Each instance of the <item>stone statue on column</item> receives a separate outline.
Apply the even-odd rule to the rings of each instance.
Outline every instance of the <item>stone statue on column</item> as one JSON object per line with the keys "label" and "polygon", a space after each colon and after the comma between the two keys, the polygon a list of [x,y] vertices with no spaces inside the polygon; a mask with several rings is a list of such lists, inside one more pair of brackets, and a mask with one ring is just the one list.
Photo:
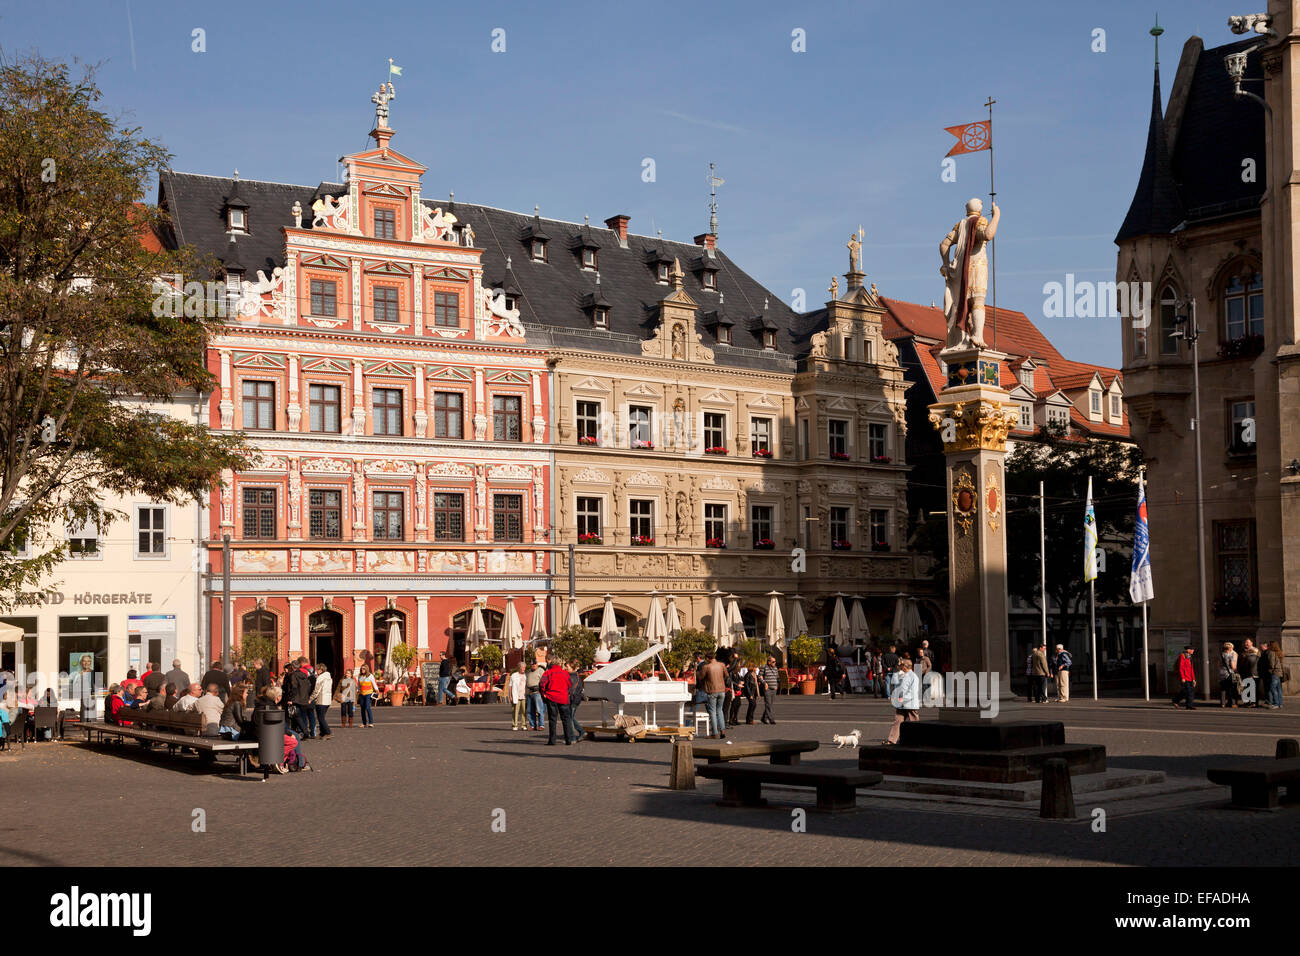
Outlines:
{"label": "stone statue on column", "polygon": [[989,279],[986,245],[995,237],[1000,217],[999,207],[993,203],[991,220],[982,216],[982,200],[973,197],[966,205],[966,217],[955,225],[939,246],[942,262],[940,271],[945,280],[944,309],[947,321],[947,348],[988,348],[983,339],[984,305]]}

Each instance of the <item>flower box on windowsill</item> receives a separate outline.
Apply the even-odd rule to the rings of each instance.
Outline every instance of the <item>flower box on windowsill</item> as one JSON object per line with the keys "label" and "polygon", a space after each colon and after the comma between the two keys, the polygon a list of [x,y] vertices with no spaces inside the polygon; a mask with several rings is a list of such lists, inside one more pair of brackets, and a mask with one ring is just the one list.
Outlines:
{"label": "flower box on windowsill", "polygon": [[844,452],[831,452],[830,457],[832,460],[843,461],[849,460],[849,454]]}
{"label": "flower box on windowsill", "polygon": [[633,535],[630,540],[631,546],[653,546],[655,542],[654,536],[649,536]]}
{"label": "flower box on windowsill", "polygon": [[718,455],[728,455],[728,448],[721,446],[705,448],[705,454]]}
{"label": "flower box on windowsill", "polygon": [[1215,616],[1249,616],[1258,614],[1258,603],[1240,598],[1220,598],[1213,602],[1212,609]]}
{"label": "flower box on windowsill", "polygon": [[726,545],[724,540],[720,538],[711,538],[706,540],[706,548],[725,549]]}
{"label": "flower box on windowsill", "polygon": [[1252,357],[1261,353],[1264,348],[1264,336],[1259,334],[1250,334],[1219,343],[1218,353],[1220,357],[1225,358]]}
{"label": "flower box on windowsill", "polygon": [[598,446],[598,439],[590,436],[584,436],[578,438],[578,444],[589,446]]}
{"label": "flower box on windowsill", "polygon": [[873,552],[886,552],[890,551],[890,544],[887,542],[880,541],[873,543],[872,548]]}
{"label": "flower box on windowsill", "polygon": [[771,538],[756,539],[753,544],[754,549],[759,550],[774,550],[774,542]]}
{"label": "flower box on windowsill", "polygon": [[760,458],[773,458],[773,452],[768,449],[755,449],[753,452],[753,457]]}
{"label": "flower box on windowsill", "polygon": [[852,549],[852,542],[845,540],[833,540],[831,544],[832,550],[841,551],[847,551]]}
{"label": "flower box on windowsill", "polygon": [[892,462],[892,458],[887,455],[881,455],[877,456],[873,456],[871,460],[874,463],[887,464]]}
{"label": "flower box on windowsill", "polygon": [[594,534],[580,534],[578,537],[578,544],[600,545],[603,544],[603,540],[602,536]]}
{"label": "flower box on windowsill", "polygon": [[633,440],[630,446],[634,449],[638,449],[653,450],[655,446],[652,441],[644,440]]}

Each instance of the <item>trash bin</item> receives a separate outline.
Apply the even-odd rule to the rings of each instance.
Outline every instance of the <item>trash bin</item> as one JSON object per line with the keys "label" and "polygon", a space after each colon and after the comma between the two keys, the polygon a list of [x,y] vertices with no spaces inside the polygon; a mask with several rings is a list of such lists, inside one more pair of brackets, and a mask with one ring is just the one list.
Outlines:
{"label": "trash bin", "polygon": [[284,759],[284,742],[285,714],[281,708],[264,708],[254,711],[253,717],[259,746],[258,759],[262,766],[268,767],[282,763]]}

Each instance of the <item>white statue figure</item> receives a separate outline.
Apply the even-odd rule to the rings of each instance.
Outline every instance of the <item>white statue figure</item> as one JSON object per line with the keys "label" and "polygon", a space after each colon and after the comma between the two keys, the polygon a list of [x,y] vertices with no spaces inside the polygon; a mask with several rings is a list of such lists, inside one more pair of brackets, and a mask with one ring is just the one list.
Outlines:
{"label": "white statue figure", "polygon": [[462,230],[462,239],[463,245],[470,247],[474,246],[475,235],[471,224],[466,223]]}
{"label": "white statue figure", "polygon": [[391,81],[381,85],[378,91],[372,95],[372,102],[376,104],[376,128],[385,129],[389,128],[388,120],[389,110],[388,103],[395,98],[395,91]]}
{"label": "white statue figure", "polygon": [[243,317],[270,317],[274,311],[276,293],[281,289],[283,280],[283,268],[277,266],[269,279],[262,270],[257,270],[257,282],[241,281],[241,292],[239,302],[239,314]]}
{"label": "white statue figure", "polygon": [[458,219],[452,214],[443,212],[440,207],[430,211],[426,206],[421,209],[421,217],[423,236],[425,240],[444,240]]}
{"label": "white statue figure", "polygon": [[312,209],[313,215],[312,228],[346,229],[348,225],[348,217],[350,206],[349,196],[343,195],[336,202],[334,197],[326,196],[313,202]]}
{"label": "white statue figure", "polygon": [[489,334],[494,334],[524,337],[525,333],[521,322],[518,308],[506,309],[506,298],[503,290],[484,289],[483,291],[484,310],[488,313],[487,321]]}
{"label": "white statue figure", "polygon": [[[982,336],[984,321],[984,304],[988,283],[987,245],[995,236],[1000,216],[999,206],[993,204],[991,221],[982,217],[982,201],[975,197],[966,204],[967,217],[956,224],[940,244],[941,272],[946,281],[944,303],[948,331],[947,348],[970,346],[987,348]],[[949,249],[956,249],[951,262],[948,257]]]}

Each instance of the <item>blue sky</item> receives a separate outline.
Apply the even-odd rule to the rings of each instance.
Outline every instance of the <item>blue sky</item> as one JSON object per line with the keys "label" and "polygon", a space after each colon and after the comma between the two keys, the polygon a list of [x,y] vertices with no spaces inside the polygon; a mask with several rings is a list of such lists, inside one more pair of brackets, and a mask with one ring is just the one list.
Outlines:
{"label": "blue sky", "polygon": [[[369,99],[392,59],[403,68],[391,114],[395,147],[429,166],[423,193],[525,211],[577,221],[628,213],[633,232],[688,241],[708,228],[708,163],[727,181],[719,190],[719,242],[729,255],[786,301],[801,287],[811,309],[825,300],[831,275],[847,269],[846,238],[861,224],[866,231],[864,269],[885,295],[925,303],[942,298],[937,246],[970,197],[989,192],[987,152],[958,157],[957,183],[942,183],[939,164],[954,140],[943,127],[983,119],[985,98],[993,95],[998,200],[1003,209],[997,254],[997,300],[1030,315],[1066,355],[1079,360],[1119,364],[1118,319],[1043,319],[1044,282],[1114,278],[1114,241],[1139,174],[1149,112],[1154,8],[1121,0],[1071,4],[999,0],[995,3],[766,2],[438,4],[425,2],[199,3],[103,0],[85,3],[0,3],[0,38],[6,57],[36,49],[46,56],[99,63],[104,108],[138,124],[170,149],[180,170],[309,184],[335,178],[337,157],[365,147],[374,112]],[[1161,13],[1163,93],[1167,96],[1183,42],[1195,33],[1210,47],[1232,41],[1226,17],[1239,9],[1203,0],[1184,0]],[[806,53],[791,51],[794,29],[806,31]],[[206,31],[206,53],[191,51],[195,28]],[[656,182],[641,181],[645,157],[655,159]],[[1096,28],[1105,30],[1106,53],[1090,51]],[[495,28],[505,30],[505,53],[490,50]]]}

